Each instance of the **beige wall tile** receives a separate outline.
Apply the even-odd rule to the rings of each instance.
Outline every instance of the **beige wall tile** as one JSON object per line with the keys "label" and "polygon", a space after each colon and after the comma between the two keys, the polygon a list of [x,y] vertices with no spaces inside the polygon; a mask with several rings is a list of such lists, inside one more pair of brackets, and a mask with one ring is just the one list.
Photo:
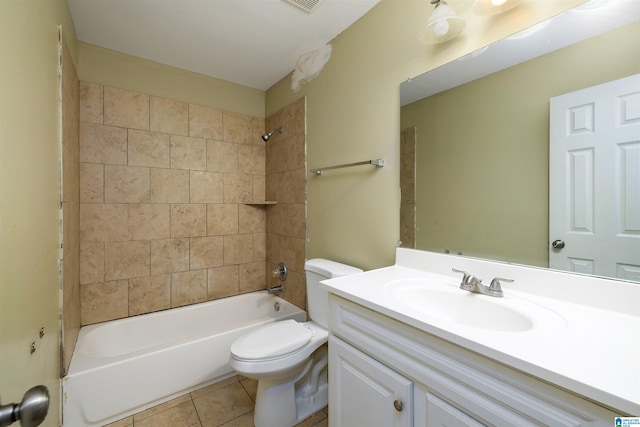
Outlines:
{"label": "beige wall tile", "polygon": [[272,264],[276,264],[282,261],[280,246],[280,236],[271,232],[267,233],[266,241],[267,261]]}
{"label": "beige wall tile", "polygon": [[224,176],[222,173],[197,171],[190,171],[190,203],[222,203],[224,198],[223,193],[224,186],[223,183]]}
{"label": "beige wall tile", "polygon": [[305,183],[306,173],[305,169],[300,168],[281,173],[279,183],[280,186],[277,200],[281,203],[304,203],[306,198],[305,187]]}
{"label": "beige wall tile", "polygon": [[208,107],[198,106],[193,104],[189,104],[189,136],[199,138],[218,140],[222,140],[222,110]]}
{"label": "beige wall tile", "polygon": [[151,202],[156,203],[189,203],[189,171],[183,170],[159,169],[153,169],[150,170],[151,178]]}
{"label": "beige wall tile", "polygon": [[108,87],[104,87],[104,124],[136,129],[149,130],[149,96],[140,93]]}
{"label": "beige wall tile", "polygon": [[151,254],[151,274],[155,275],[163,273],[170,273],[189,270],[189,238],[173,239],[153,240],[150,242]]}
{"label": "beige wall tile", "polygon": [[304,204],[292,204],[287,206],[287,218],[289,226],[286,228],[286,232],[282,234],[292,237],[295,237],[303,239],[306,237],[306,208]]}
{"label": "beige wall tile", "polygon": [[81,310],[81,322],[83,325],[96,323],[104,321],[127,317],[128,313],[128,280],[119,280],[102,283],[83,284],[80,288]]}
{"label": "beige wall tile", "polygon": [[278,199],[272,198],[267,198],[266,193],[266,179],[264,175],[252,175],[252,201],[262,201],[269,200],[273,201]]}
{"label": "beige wall tile", "polygon": [[150,200],[150,168],[123,166],[105,165],[104,177],[105,181],[105,203],[148,203]]}
{"label": "beige wall tile", "polygon": [[106,242],[105,247],[105,281],[146,276],[150,275],[150,241],[130,241],[128,242]]}
{"label": "beige wall tile", "polygon": [[80,121],[99,124],[103,124],[103,86],[98,84],[85,82],[79,82],[79,117]]}
{"label": "beige wall tile", "polygon": [[266,285],[266,262],[250,262],[252,263],[241,264],[239,268],[239,285],[240,293],[252,292],[255,291],[265,289]]}
{"label": "beige wall tile", "polygon": [[127,130],[119,127],[107,126],[80,122],[79,127],[79,158],[80,162],[109,164],[127,165]]}
{"label": "beige wall tile", "polygon": [[299,307],[306,310],[306,294],[305,277],[303,273],[292,271],[288,273],[288,277],[284,285],[284,292],[282,297]]}
{"label": "beige wall tile", "polygon": [[224,111],[223,114],[223,141],[245,144],[252,144],[252,117],[244,114]]}
{"label": "beige wall tile", "polygon": [[123,204],[92,204],[80,203],[80,238],[81,242],[101,241],[119,241],[128,239],[128,219],[127,206]]}
{"label": "beige wall tile", "polygon": [[206,140],[198,138],[193,138],[181,136],[171,135],[171,168],[175,169],[206,170],[207,148]]}
{"label": "beige wall tile", "polygon": [[62,226],[63,236],[63,256],[65,257],[71,254],[71,252],[79,249],[80,237],[79,231],[80,221],[80,204],[77,202],[63,202],[62,211],[62,218],[63,222]]}
{"label": "beige wall tile", "polygon": [[79,202],[79,155],[78,132],[77,120],[75,123],[75,130],[65,130],[74,124],[63,124],[64,129],[63,133],[68,134],[63,136],[62,153],[62,195],[63,201],[68,201]]}
{"label": "beige wall tile", "polygon": [[252,174],[261,175],[265,174],[265,146],[245,145],[239,145],[238,150],[238,172]]}
{"label": "beige wall tile", "polygon": [[234,235],[228,235],[224,236],[224,264],[227,265],[248,263],[252,261],[253,253],[253,239],[252,234],[238,234]]}
{"label": "beige wall tile", "polygon": [[252,187],[253,183],[252,179],[252,175],[246,174],[242,174],[224,173],[224,203],[245,203],[251,201],[253,189]]}
{"label": "beige wall tile", "polygon": [[104,280],[104,242],[84,242],[80,244],[80,284],[103,282]]}
{"label": "beige wall tile", "polygon": [[267,173],[265,177],[265,200],[277,201],[281,198],[279,194],[280,190],[279,180],[280,180],[281,173]]}
{"label": "beige wall tile", "polygon": [[286,171],[305,167],[305,142],[304,135],[296,135],[283,141],[283,147],[285,154],[284,160],[285,160],[284,170]]}
{"label": "beige wall tile", "polygon": [[165,309],[170,308],[171,290],[171,276],[167,274],[129,279],[129,289],[128,293],[129,303],[129,316],[152,312]]}
{"label": "beige wall tile", "polygon": [[295,134],[300,135],[304,135],[306,132],[306,97],[302,97],[295,101],[293,106],[294,110],[295,118],[294,116],[295,124]]}
{"label": "beige wall tile", "polygon": [[306,229],[305,220],[305,204],[279,204],[271,207],[269,213],[267,220],[267,232],[293,237],[305,238]]}
{"label": "beige wall tile", "polygon": [[231,172],[233,173],[238,171],[238,144],[218,141],[207,141],[207,170],[217,172]]}
{"label": "beige wall tile", "polygon": [[208,299],[211,300],[234,295],[239,294],[239,269],[238,265],[232,265],[215,268],[208,269]]}
{"label": "beige wall tile", "polygon": [[266,210],[265,206],[255,205],[247,205],[241,204],[238,205],[239,213],[239,233],[262,233],[266,232]]}
{"label": "beige wall tile", "polygon": [[207,299],[207,269],[191,271],[172,274],[171,291],[171,302],[172,307],[176,307],[206,301]]}
{"label": "beige wall tile", "polygon": [[104,166],[100,164],[84,163],[79,163],[80,184],[80,201],[84,203],[104,203]]}
{"label": "beige wall tile", "polygon": [[224,261],[223,256],[223,236],[209,236],[207,237],[192,237],[190,240],[190,269],[193,270],[205,268],[210,268],[222,266]]}
{"label": "beige wall tile", "polygon": [[183,102],[169,99],[150,96],[150,130],[167,133],[175,135],[182,135],[187,136],[189,131],[189,123],[188,104]]}
{"label": "beige wall tile", "polygon": [[265,144],[261,137],[266,131],[265,126],[265,119],[258,117],[252,117],[252,136],[251,143],[254,145],[259,145],[261,146]]}
{"label": "beige wall tile", "polygon": [[234,234],[238,233],[238,204],[209,204],[207,207],[207,235],[219,235]]}
{"label": "beige wall tile", "polygon": [[253,233],[253,261],[266,261],[266,256],[267,252],[266,245],[266,233]]}
{"label": "beige wall tile", "polygon": [[170,135],[162,133],[128,129],[128,165],[133,166],[143,166],[163,168],[170,168]]}
{"label": "beige wall tile", "polygon": [[170,204],[128,204],[128,215],[129,239],[136,240],[162,239],[170,237]]}
{"label": "beige wall tile", "polygon": [[305,240],[301,238],[290,237],[286,236],[281,236],[280,240],[281,250],[281,259],[292,271],[304,272],[305,254]]}
{"label": "beige wall tile", "polygon": [[206,227],[206,205],[202,204],[173,204],[171,207],[171,237],[185,237],[206,236],[207,232]]}

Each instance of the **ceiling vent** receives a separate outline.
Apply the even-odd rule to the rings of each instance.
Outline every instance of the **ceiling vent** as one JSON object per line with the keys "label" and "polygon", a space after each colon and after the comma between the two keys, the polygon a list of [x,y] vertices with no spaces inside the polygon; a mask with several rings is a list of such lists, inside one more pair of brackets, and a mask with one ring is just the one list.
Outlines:
{"label": "ceiling vent", "polygon": [[309,13],[313,13],[318,7],[323,0],[285,0],[288,2],[300,8]]}

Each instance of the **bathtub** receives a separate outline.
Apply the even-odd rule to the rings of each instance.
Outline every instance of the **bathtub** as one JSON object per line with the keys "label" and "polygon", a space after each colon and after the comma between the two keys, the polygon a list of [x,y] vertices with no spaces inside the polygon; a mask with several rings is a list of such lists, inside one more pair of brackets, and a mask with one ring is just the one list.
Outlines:
{"label": "bathtub", "polygon": [[230,345],[238,337],[254,328],[267,323],[285,319],[306,320],[306,312],[278,297],[260,291],[149,314],[81,327],[68,373],[63,379],[63,426],[68,427],[101,426],[235,375],[228,362]]}

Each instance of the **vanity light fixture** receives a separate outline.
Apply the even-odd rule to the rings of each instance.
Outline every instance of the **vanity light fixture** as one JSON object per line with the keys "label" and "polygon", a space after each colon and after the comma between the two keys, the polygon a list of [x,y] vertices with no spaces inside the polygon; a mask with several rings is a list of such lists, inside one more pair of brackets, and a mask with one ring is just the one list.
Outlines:
{"label": "vanity light fixture", "polygon": [[453,9],[443,0],[431,0],[431,4],[436,5],[425,26],[420,33],[420,41],[427,44],[439,43],[447,41],[457,36],[463,31],[466,26],[465,19],[457,15]]}
{"label": "vanity light fixture", "polygon": [[488,16],[489,15],[496,15],[507,11],[514,8],[521,3],[521,0],[476,0],[476,1],[473,7],[473,12],[478,15]]}

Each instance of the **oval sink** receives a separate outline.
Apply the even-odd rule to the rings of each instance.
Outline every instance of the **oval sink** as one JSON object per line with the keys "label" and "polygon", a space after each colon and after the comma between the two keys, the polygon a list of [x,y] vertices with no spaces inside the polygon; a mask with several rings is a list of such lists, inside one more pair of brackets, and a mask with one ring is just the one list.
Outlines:
{"label": "oval sink", "polygon": [[544,307],[522,300],[515,300],[506,296],[501,299],[462,290],[456,287],[439,284],[433,284],[422,280],[406,281],[394,282],[387,285],[390,296],[402,304],[427,316],[464,326],[502,332],[522,332],[546,325],[557,327],[564,324],[562,317]]}

